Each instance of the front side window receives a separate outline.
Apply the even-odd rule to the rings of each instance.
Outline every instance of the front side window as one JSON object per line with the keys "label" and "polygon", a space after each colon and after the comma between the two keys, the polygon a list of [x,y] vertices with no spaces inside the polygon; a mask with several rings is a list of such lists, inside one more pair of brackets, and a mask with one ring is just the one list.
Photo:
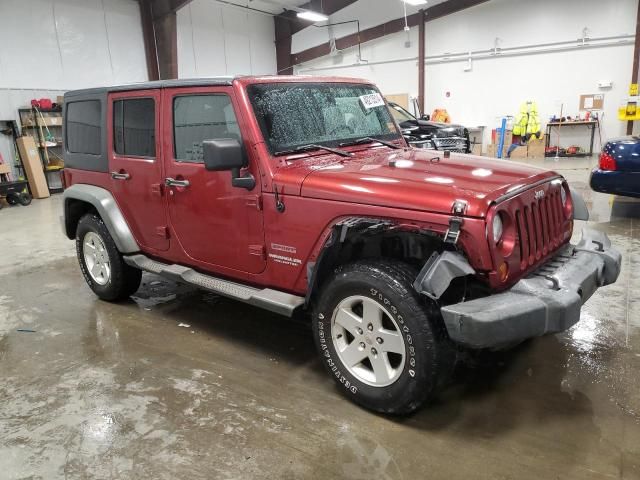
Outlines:
{"label": "front side window", "polygon": [[101,155],[101,121],[102,115],[101,102],[98,100],[87,100],[85,101],[77,101],[68,103],[66,107],[66,147],[69,152],[74,153],[97,155]]}
{"label": "front side window", "polygon": [[120,99],[114,102],[114,149],[117,154],[138,157],[155,157],[155,102],[153,98]]}
{"label": "front side window", "polygon": [[322,144],[326,146],[337,146],[341,143],[365,137],[374,137],[382,139],[393,139],[399,136],[388,109],[378,92],[373,86],[361,84],[327,83],[283,83],[279,84],[257,84],[249,87],[249,96],[260,127],[271,152],[276,153],[311,144]]}
{"label": "front side window", "polygon": [[203,163],[202,141],[207,140],[229,138],[241,139],[240,131],[230,98],[227,94],[216,94],[212,95],[189,95],[175,97],[173,107],[175,160],[182,162]]}

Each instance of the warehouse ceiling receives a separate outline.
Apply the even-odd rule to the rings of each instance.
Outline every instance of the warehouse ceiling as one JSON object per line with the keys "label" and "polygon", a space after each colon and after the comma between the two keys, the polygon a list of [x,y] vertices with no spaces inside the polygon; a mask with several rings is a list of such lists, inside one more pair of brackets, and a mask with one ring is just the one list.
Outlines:
{"label": "warehouse ceiling", "polygon": [[[273,14],[277,14],[282,13],[283,9],[300,8],[308,8],[312,10],[326,10],[329,5],[337,2],[330,0],[319,1],[321,0],[316,0],[312,2],[309,0],[224,0],[225,3],[233,3],[239,6],[252,8]],[[407,5],[407,11],[412,13],[416,11],[420,8],[427,8],[442,3],[447,0],[429,0],[427,4],[419,7],[415,6]],[[402,4],[401,0],[384,0],[387,1],[392,1],[398,4],[398,8],[402,8]],[[372,3],[378,0],[363,0],[361,3],[366,6],[367,1]],[[323,6],[320,8],[311,8],[310,4],[317,6]],[[353,2],[342,2],[346,6]]]}
{"label": "warehouse ceiling", "polygon": [[225,0],[225,3],[232,3],[242,7],[247,7],[265,12],[273,14],[278,14],[282,13],[284,9],[289,9],[293,7],[300,7],[305,4],[309,3],[309,0]]}

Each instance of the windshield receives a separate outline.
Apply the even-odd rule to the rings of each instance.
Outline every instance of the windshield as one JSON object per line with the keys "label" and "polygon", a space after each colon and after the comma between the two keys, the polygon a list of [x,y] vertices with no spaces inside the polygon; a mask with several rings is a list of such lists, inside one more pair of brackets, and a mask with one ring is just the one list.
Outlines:
{"label": "windshield", "polygon": [[311,144],[321,144],[327,146],[338,146],[349,141],[369,137],[384,139],[398,138],[399,134],[384,101],[377,90],[371,85],[335,83],[283,83],[279,84],[261,84],[251,85],[248,89],[250,99],[265,140],[272,154]]}
{"label": "windshield", "polygon": [[390,104],[391,109],[391,113],[398,123],[402,123],[408,121],[414,121],[417,119],[402,107],[396,104]]}

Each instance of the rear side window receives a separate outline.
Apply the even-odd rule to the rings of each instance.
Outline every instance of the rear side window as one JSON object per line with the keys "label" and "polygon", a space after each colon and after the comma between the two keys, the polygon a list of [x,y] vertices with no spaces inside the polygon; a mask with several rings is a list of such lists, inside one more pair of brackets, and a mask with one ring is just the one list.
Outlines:
{"label": "rear side window", "polygon": [[102,114],[100,100],[75,101],[70,103],[66,106],[66,147],[69,152],[87,154],[97,155],[101,154],[101,122]]}
{"label": "rear side window", "polygon": [[113,117],[114,125],[114,149],[117,154],[128,156],[147,157],[155,157],[155,100],[150,98],[115,100]]}
{"label": "rear side window", "polygon": [[241,139],[239,128],[230,97],[224,94],[215,95],[199,95],[179,96],[174,99],[173,109],[174,115],[174,141],[175,157],[177,161],[197,163],[203,163],[202,140],[229,138]]}

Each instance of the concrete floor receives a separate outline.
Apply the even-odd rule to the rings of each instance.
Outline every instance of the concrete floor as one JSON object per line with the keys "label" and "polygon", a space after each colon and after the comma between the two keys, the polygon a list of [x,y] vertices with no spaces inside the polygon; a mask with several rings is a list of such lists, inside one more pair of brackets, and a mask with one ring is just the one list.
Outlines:
{"label": "concrete floor", "polygon": [[259,310],[146,275],[136,298],[118,306],[98,301],[84,283],[76,262],[73,243],[63,238],[59,229],[60,196],[0,211],[0,479],[204,479],[299,478],[404,479],[640,478],[640,306],[639,225],[640,203],[589,192],[587,185],[592,160],[531,161],[560,171],[584,194],[593,212],[591,226],[606,231],[624,255],[623,273],[617,284],[597,292],[584,309],[581,323],[564,334],[536,339],[510,352],[471,357],[458,368],[453,381],[434,403],[410,418],[396,419],[373,415],[346,401],[322,369],[307,328]]}

